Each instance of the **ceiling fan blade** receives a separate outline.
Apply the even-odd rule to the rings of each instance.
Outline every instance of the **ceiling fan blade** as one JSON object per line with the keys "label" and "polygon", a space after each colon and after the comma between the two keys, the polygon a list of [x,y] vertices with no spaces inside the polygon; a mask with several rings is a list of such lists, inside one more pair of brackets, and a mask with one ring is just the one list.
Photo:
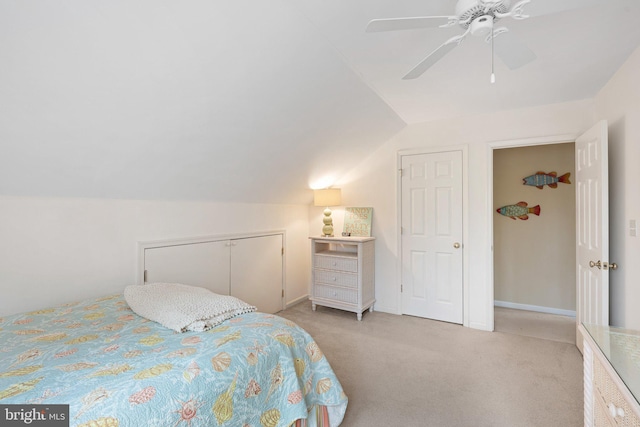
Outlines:
{"label": "ceiling fan blade", "polygon": [[469,30],[462,35],[451,38],[433,51],[422,61],[403,77],[403,80],[407,80],[414,79],[420,76],[428,69],[441,59],[447,54],[460,44],[469,32]]}
{"label": "ceiling fan blade", "polygon": [[402,30],[432,28],[451,25],[452,22],[457,22],[457,18],[448,16],[426,16],[424,17],[390,18],[386,19],[375,19],[369,22],[366,29],[366,32],[376,32]]}
{"label": "ceiling fan blade", "polygon": [[537,58],[536,54],[530,49],[526,45],[518,36],[510,31],[506,31],[498,36],[495,36],[494,45],[494,49],[495,53],[509,69],[513,70],[521,67],[533,61]]}

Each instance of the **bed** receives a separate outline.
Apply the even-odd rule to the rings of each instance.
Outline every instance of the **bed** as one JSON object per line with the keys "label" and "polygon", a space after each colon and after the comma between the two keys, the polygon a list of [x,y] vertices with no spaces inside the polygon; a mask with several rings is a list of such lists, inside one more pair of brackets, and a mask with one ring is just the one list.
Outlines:
{"label": "bed", "polygon": [[294,323],[276,315],[254,312],[238,315],[207,331],[178,333],[134,313],[122,294],[118,294],[47,309],[0,318],[0,404],[69,404],[70,425],[79,427],[108,426],[236,426],[240,427],[313,426],[336,426],[341,423],[347,404],[347,397],[326,358],[311,336]]}

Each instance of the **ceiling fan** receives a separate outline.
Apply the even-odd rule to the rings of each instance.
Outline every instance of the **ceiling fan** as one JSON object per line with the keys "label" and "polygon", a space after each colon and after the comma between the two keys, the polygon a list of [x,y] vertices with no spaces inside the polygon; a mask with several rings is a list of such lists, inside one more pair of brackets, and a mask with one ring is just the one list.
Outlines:
{"label": "ceiling fan", "polygon": [[[432,66],[459,45],[470,35],[478,37],[484,37],[486,42],[491,44],[492,49],[491,66],[492,64],[491,83],[495,82],[495,76],[493,68],[493,51],[511,69],[517,69],[535,60],[536,56],[519,38],[505,27],[496,27],[497,22],[506,18],[521,20],[529,18],[528,12],[530,7],[534,7],[534,15],[543,15],[595,4],[605,0],[521,0],[512,2],[512,0],[458,0],[455,7],[455,14],[448,16],[429,16],[382,19],[375,19],[369,22],[366,32],[375,32],[427,28],[460,26],[464,32],[449,39],[438,47],[403,77],[404,80],[414,79],[420,76]],[[500,37],[494,48],[494,38]]]}

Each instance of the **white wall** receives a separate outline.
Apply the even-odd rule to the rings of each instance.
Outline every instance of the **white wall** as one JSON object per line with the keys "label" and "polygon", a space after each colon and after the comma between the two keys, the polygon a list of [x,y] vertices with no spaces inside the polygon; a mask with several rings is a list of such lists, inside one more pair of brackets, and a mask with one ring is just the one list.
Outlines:
{"label": "white wall", "polygon": [[280,230],[286,230],[286,303],[307,296],[310,271],[309,248],[309,213],[307,205],[281,205],[212,203],[60,198],[25,198],[0,196],[0,316],[46,307],[73,300],[119,292],[127,285],[136,283],[137,241]]}
{"label": "white wall", "polygon": [[[522,201],[528,202],[529,207],[540,206],[540,215],[529,214],[529,220],[511,219],[493,211],[494,257],[494,300],[502,302],[553,309],[557,312],[576,312],[576,263],[575,236],[576,226],[575,203],[575,143],[564,143],[494,150],[493,175],[493,210]],[[569,172],[571,184],[558,183],[556,188],[545,186],[541,189],[523,184],[523,178],[538,171],[557,172],[558,176]]]}
{"label": "white wall", "polygon": [[173,0],[135,1],[99,1],[69,0],[62,5],[55,2],[0,1],[0,145],[0,195],[43,197],[89,197],[119,199],[190,200],[259,203],[305,204],[310,200],[309,185],[321,187],[320,181],[349,169],[353,159],[365,156],[371,146],[382,144],[405,125],[395,112],[365,83],[318,28],[299,10],[298,1],[225,1],[193,0],[185,4]]}
{"label": "white wall", "polygon": [[640,73],[640,48],[638,48],[598,94],[595,99],[596,115],[609,121],[610,230],[610,261],[618,263],[619,269],[610,273],[610,321],[612,325],[635,329],[640,329],[640,311],[638,307],[640,300],[640,237],[631,237],[629,231],[629,221],[633,219],[640,221],[640,84],[638,80]]}
{"label": "white wall", "polygon": [[493,329],[493,320],[489,314],[492,292],[489,274],[491,237],[488,232],[489,215],[493,214],[488,197],[488,145],[492,142],[571,134],[578,135],[590,128],[597,120],[605,119],[609,121],[610,225],[610,261],[620,264],[619,270],[611,273],[611,290],[610,309],[612,325],[640,329],[640,312],[637,308],[640,296],[640,230],[637,237],[629,237],[629,220],[636,219],[640,225],[640,192],[637,185],[640,181],[640,84],[636,76],[640,74],[640,47],[634,53],[594,99],[428,123],[410,125],[360,163],[337,185],[343,187],[343,204],[354,206],[372,206],[374,210],[372,233],[376,236],[376,310],[401,314],[398,267],[397,154],[399,150],[426,147],[441,147],[469,144],[469,233],[466,245],[469,271],[467,319],[469,326],[481,329]]}
{"label": "white wall", "polygon": [[595,121],[592,101],[588,100],[533,108],[412,125],[407,127],[355,168],[339,185],[343,190],[343,204],[354,206],[372,206],[374,210],[372,233],[376,238],[376,310],[401,314],[399,277],[398,270],[397,154],[399,150],[427,147],[439,147],[468,145],[469,155],[468,210],[468,240],[465,244],[468,269],[468,303],[466,324],[474,328],[493,330],[493,321],[491,309],[493,302],[493,289],[489,276],[491,236],[488,231],[493,209],[488,198],[488,166],[490,153],[489,142],[558,135],[578,134],[588,129]]}

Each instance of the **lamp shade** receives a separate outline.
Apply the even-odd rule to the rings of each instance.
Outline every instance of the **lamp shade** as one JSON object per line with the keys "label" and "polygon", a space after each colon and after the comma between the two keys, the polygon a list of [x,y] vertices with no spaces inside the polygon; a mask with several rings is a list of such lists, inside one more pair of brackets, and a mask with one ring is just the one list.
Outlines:
{"label": "lamp shade", "polygon": [[341,190],[336,188],[330,188],[326,189],[320,189],[314,190],[314,206],[322,206],[326,207],[331,206],[336,206],[340,205],[341,201]]}

